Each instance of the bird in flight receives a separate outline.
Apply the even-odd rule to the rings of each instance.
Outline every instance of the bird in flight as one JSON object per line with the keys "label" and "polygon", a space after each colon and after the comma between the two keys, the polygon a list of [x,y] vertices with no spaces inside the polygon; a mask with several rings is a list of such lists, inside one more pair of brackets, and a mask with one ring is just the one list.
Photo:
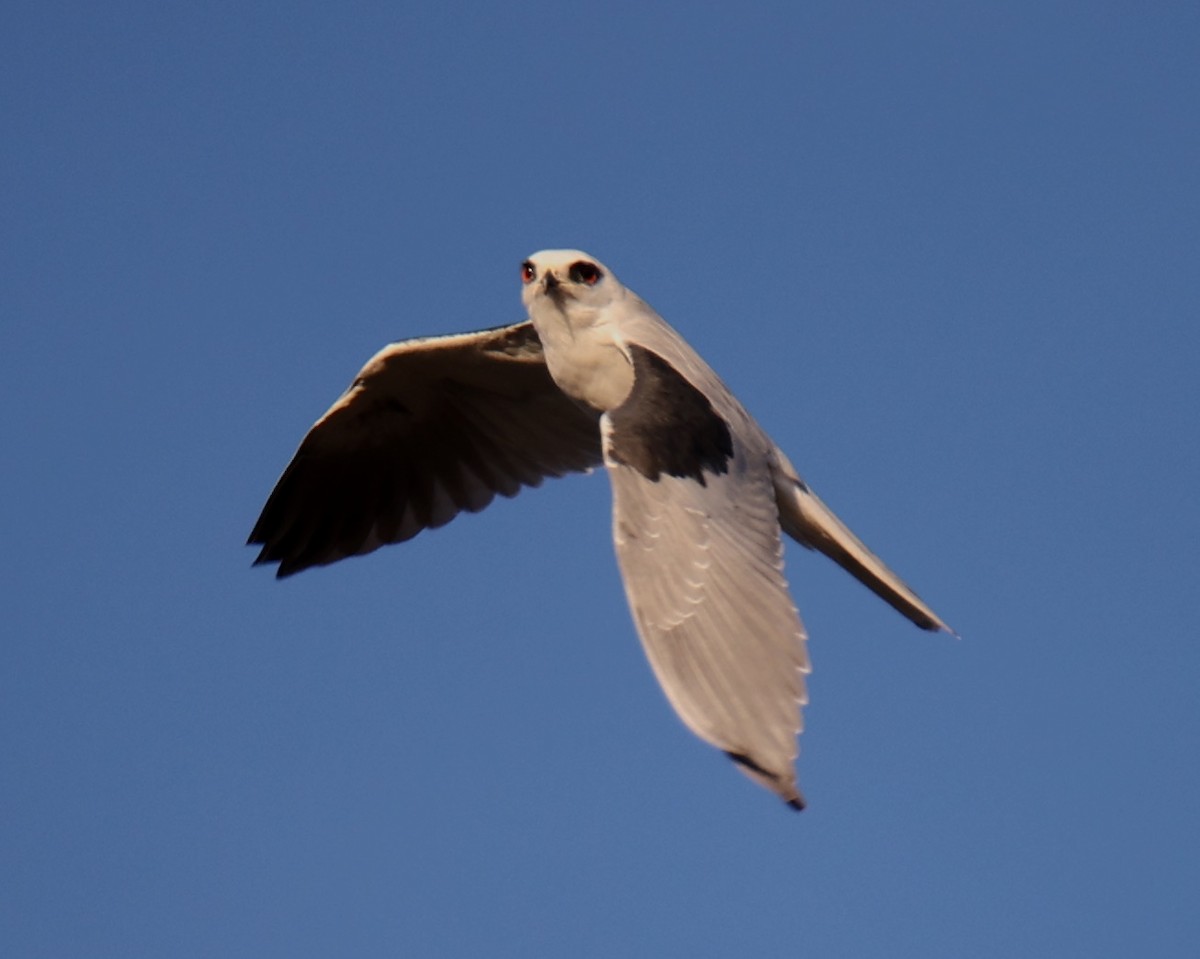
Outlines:
{"label": "bird in flight", "polygon": [[671,705],[691,731],[729,756],[743,772],[798,810],[805,805],[794,770],[809,663],[804,629],[784,578],[782,533],[832,559],[923,630],[951,632],[944,622],[822,503],[781,451],[699,355],[649,306],[592,256],[574,249],[536,252],[521,265],[526,322],[471,333],[415,339],[388,345],[368,361],[345,394],[311,427],[268,499],[248,541],[262,548],[254,564],[276,564],[279,578],[408,539],[486,505],[552,478],[605,465],[613,488],[613,533],[627,598],[648,659]]}

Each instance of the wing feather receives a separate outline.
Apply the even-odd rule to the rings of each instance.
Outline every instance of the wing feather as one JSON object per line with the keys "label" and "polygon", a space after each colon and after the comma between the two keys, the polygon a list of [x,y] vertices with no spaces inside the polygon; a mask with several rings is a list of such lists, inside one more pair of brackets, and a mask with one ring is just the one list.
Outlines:
{"label": "wing feather", "polygon": [[806,699],[803,675],[809,671],[806,636],[783,576],[781,536],[770,471],[764,455],[752,456],[735,430],[734,467],[724,474],[706,473],[703,480],[664,474],[654,479],[607,456],[613,437],[613,423],[607,414],[602,421],[607,463],[614,492],[614,534],[627,597],[648,658],[667,697],[686,725],[699,736],[734,757],[746,772],[796,806],[804,804],[795,784],[796,737],[801,727],[799,707]]}
{"label": "wing feather", "polygon": [[442,526],[461,512],[481,511],[498,495],[512,497],[524,486],[537,486],[546,478],[589,469],[601,463],[598,416],[566,397],[553,382],[546,367],[540,341],[530,322],[480,332],[407,341],[385,347],[364,366],[349,389],[308,432],[266,503],[248,541],[262,547],[255,564],[277,563],[280,577],[411,538],[424,529]]}

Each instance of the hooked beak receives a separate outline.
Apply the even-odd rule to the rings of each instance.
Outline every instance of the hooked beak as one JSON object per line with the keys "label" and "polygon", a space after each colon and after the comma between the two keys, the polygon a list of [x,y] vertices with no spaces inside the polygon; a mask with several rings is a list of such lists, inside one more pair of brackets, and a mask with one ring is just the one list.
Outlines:
{"label": "hooked beak", "polygon": [[544,293],[557,303],[561,303],[567,294],[567,290],[562,283],[552,271],[545,272],[543,280],[543,289]]}

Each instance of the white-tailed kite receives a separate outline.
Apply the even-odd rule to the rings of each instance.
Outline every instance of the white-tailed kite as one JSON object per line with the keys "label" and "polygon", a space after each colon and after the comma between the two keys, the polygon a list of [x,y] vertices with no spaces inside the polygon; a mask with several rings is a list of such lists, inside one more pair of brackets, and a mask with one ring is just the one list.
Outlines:
{"label": "white-tailed kite", "polygon": [[386,346],[366,364],[346,393],[312,426],[269,498],[248,541],[262,547],[255,564],[278,563],[278,577],[399,542],[488,505],[497,493],[508,497],[549,477],[606,465],[614,493],[614,540],[629,604],[649,661],[672,706],[693,733],[725,752],[748,775],[800,810],[804,804],[794,771],[808,663],[805,632],[784,580],[782,533],[828,556],[922,629],[949,631],[947,625],[817,498],[785,456],[697,353],[650,307],[594,258],[578,250],[552,250],[534,254],[520,267],[529,321],[474,333],[411,340]]}

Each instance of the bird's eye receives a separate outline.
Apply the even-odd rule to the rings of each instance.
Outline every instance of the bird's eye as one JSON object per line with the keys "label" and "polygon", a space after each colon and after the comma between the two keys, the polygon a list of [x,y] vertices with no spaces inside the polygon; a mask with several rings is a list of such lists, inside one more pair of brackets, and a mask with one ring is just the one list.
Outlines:
{"label": "bird's eye", "polygon": [[525,261],[521,266],[521,277],[523,284],[527,284],[533,281],[536,275],[536,269],[530,261]]}
{"label": "bird's eye", "polygon": [[593,287],[603,276],[601,270],[593,263],[586,261],[578,261],[569,268],[569,276],[572,281],[583,283]]}

